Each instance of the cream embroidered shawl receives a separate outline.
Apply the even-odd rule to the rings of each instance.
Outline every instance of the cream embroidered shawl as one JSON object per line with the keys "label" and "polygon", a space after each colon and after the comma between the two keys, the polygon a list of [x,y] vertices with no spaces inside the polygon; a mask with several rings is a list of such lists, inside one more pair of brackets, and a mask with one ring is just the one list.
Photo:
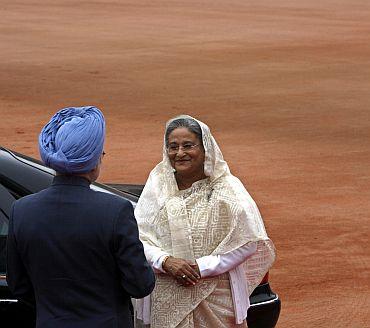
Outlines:
{"label": "cream embroidered shawl", "polygon": [[[268,237],[259,211],[255,203],[240,181],[231,174],[219,148],[208,127],[198,120],[202,130],[202,139],[205,151],[204,171],[208,178],[194,183],[192,187],[184,191],[179,190],[164,145],[163,152],[163,160],[151,172],[135,210],[142,242],[159,248],[173,256],[191,260],[204,256],[225,254],[250,242],[257,242],[257,251],[244,264],[250,294],[259,283],[274,261],[275,257],[275,250],[272,242]],[[203,279],[194,287],[182,287],[172,278],[161,273],[157,278],[156,286],[151,296],[151,327],[175,327],[180,324],[199,303],[214,291],[217,282],[215,278]]]}

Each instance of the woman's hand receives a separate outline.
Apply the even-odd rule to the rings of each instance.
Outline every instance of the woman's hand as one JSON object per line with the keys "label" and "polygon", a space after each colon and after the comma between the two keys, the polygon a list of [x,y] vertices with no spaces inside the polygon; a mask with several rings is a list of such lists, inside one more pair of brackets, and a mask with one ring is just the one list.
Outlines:
{"label": "woman's hand", "polygon": [[165,272],[174,277],[181,285],[186,286],[190,286],[194,285],[198,282],[200,278],[199,269],[196,263],[179,258],[176,258],[171,256],[165,260],[163,264],[161,265]]}

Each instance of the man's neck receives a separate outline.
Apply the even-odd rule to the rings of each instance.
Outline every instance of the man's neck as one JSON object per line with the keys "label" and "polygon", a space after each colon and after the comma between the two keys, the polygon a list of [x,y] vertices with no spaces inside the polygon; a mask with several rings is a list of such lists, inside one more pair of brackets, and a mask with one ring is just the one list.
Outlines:
{"label": "man's neck", "polygon": [[[83,178],[89,181],[90,184],[94,182],[95,181],[92,177],[90,172],[86,173],[76,174],[69,174],[70,176],[79,177]],[[57,176],[60,176],[67,175],[62,173],[57,172],[56,173]]]}

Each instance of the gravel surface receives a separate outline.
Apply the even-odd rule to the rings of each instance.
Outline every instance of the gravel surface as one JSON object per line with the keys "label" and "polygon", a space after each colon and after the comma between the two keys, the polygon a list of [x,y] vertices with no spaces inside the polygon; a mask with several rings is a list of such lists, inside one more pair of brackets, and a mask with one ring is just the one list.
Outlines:
{"label": "gravel surface", "polygon": [[144,183],[151,169],[161,159],[164,121],[178,114],[186,113],[201,119],[210,126],[234,174],[242,180],[260,207],[268,231],[278,250],[278,259],[270,273],[270,283],[283,301],[278,328],[323,327],[370,327],[370,256],[369,251],[370,175],[369,171],[370,155],[370,2],[363,0],[331,0],[191,1],[125,1],[20,0],[0,1],[0,110],[0,145],[38,158],[37,137],[41,128],[55,111],[65,106],[96,105],[105,112],[108,130],[104,166],[100,182]]}

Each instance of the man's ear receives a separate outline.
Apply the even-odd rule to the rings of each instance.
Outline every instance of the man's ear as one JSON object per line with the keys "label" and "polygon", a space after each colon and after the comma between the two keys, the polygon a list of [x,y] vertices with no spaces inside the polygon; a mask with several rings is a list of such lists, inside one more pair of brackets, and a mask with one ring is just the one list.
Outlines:
{"label": "man's ear", "polygon": [[96,181],[100,174],[100,167],[101,163],[99,162],[92,170],[87,173],[86,174],[88,179],[91,183],[95,181]]}

